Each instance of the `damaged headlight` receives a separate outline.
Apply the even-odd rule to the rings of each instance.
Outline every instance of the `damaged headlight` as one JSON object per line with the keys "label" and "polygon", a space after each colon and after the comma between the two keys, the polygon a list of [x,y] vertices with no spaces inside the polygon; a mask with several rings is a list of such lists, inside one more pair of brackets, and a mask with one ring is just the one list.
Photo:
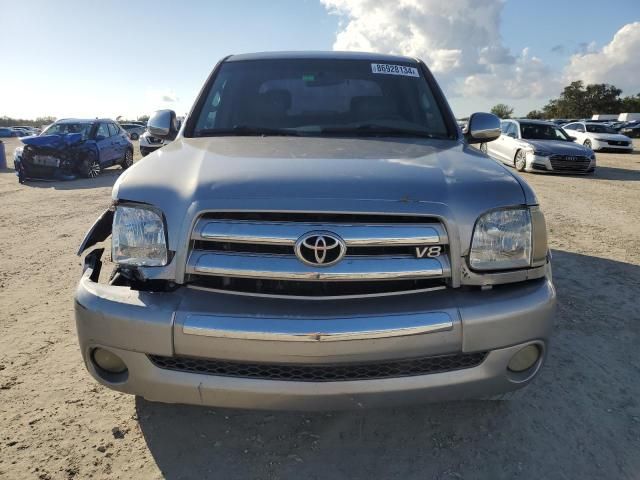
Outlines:
{"label": "damaged headlight", "polygon": [[165,266],[168,261],[167,241],[163,218],[157,211],[149,207],[141,206],[130,206],[118,205],[116,209],[113,220],[112,237],[112,258],[115,263],[134,266]]}
{"label": "damaged headlight", "polygon": [[530,267],[532,262],[532,226],[530,210],[526,208],[512,208],[492,211],[483,215],[477,220],[474,231],[469,259],[471,268],[477,270],[500,270]]}

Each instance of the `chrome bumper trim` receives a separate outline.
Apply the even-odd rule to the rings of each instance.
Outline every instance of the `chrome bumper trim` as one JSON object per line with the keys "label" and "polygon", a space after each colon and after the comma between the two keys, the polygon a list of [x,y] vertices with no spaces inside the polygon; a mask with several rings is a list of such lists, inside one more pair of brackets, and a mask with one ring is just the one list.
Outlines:
{"label": "chrome bumper trim", "polygon": [[344,341],[397,337],[447,331],[453,329],[453,321],[446,312],[413,313],[412,314],[338,318],[306,319],[259,318],[209,315],[189,315],[183,323],[182,330],[184,334],[211,337],[250,340],[313,342]]}
{"label": "chrome bumper trim", "polygon": [[198,274],[245,278],[252,278],[276,280],[339,281],[362,281],[414,279],[446,277],[450,276],[450,266],[445,255],[436,258],[388,257],[346,257],[339,263],[326,268],[309,266],[300,262],[294,255],[269,255],[247,254],[217,253],[195,250],[190,255],[186,270],[187,274]]}
{"label": "chrome bumper trim", "polygon": [[221,221],[202,219],[197,222],[192,236],[193,240],[276,245],[294,245],[297,239],[306,233],[315,230],[329,230],[342,238],[348,247],[361,246],[373,247],[380,246],[415,246],[431,244],[447,244],[448,240],[443,227],[437,224],[414,225],[388,224],[355,225],[347,224],[324,224],[296,222],[270,222],[232,221]]}

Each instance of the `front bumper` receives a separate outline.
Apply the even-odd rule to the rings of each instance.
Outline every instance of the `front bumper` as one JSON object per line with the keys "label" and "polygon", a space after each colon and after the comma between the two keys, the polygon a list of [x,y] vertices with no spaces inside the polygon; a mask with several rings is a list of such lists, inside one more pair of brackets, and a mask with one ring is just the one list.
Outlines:
{"label": "front bumper", "polygon": [[613,145],[606,141],[599,141],[594,139],[592,142],[592,149],[595,151],[621,152],[628,152],[633,151],[633,145],[632,141],[629,145]]}
{"label": "front bumper", "polygon": [[548,156],[528,155],[526,157],[526,162],[525,171],[532,173],[548,173],[578,175],[591,173],[595,171],[596,165],[596,158],[591,159],[588,168],[585,170],[555,170],[552,165],[550,158]]}
{"label": "front bumper", "polygon": [[[347,310],[370,311],[362,300],[348,303],[316,301],[306,302],[255,298],[182,288],[170,293],[149,293],[97,283],[91,265],[85,271],[76,291],[75,313],[80,346],[87,369],[100,383],[119,391],[142,396],[153,401],[239,408],[323,410],[366,407],[489,396],[523,387],[535,377],[544,361],[552,326],[556,297],[549,273],[547,278],[481,291],[477,289],[458,289],[375,299],[373,320],[388,323],[388,330],[378,325],[370,339],[361,327],[364,316],[350,317]],[[294,381],[221,376],[164,369],[153,364],[147,355],[182,356],[268,363],[314,365],[331,363],[368,362],[452,353],[489,351],[482,364],[470,368],[423,375],[350,381]],[[287,309],[293,301],[301,311],[313,312],[316,332],[329,328],[321,316],[329,309],[344,317],[342,330],[355,335],[352,339],[339,338],[328,341],[319,333],[303,338],[273,338],[282,332],[269,328],[278,323],[303,321],[297,313],[283,314],[274,323],[271,308]],[[120,356],[129,371],[112,377],[95,366],[90,353],[97,347],[105,348]],[[542,356],[529,371],[516,374],[506,368],[514,353],[532,342],[539,346]],[[185,329],[190,318],[213,316],[219,320],[223,314],[237,321],[237,328],[216,325],[218,329],[192,336]],[[423,318],[427,328],[432,319],[445,315],[452,320],[450,328],[419,331],[420,324],[402,334],[400,325],[409,318]],[[242,329],[244,325],[256,326],[256,318],[263,323],[265,339],[253,338],[255,328]],[[255,316],[256,310],[268,312],[262,316]]]}

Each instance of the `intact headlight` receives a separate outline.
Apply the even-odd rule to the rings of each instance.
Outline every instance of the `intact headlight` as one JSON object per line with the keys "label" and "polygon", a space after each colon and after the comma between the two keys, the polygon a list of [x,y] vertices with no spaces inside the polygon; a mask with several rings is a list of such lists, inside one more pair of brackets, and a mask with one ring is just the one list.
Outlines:
{"label": "intact headlight", "polygon": [[491,211],[479,217],[475,225],[469,259],[471,268],[477,270],[501,270],[531,267],[532,261],[532,229],[531,214],[528,208],[511,208]]}
{"label": "intact headlight", "polygon": [[114,216],[112,232],[112,258],[115,263],[134,266],[165,266],[168,262],[168,253],[165,229],[163,219],[158,212],[148,207],[140,206],[117,206]]}

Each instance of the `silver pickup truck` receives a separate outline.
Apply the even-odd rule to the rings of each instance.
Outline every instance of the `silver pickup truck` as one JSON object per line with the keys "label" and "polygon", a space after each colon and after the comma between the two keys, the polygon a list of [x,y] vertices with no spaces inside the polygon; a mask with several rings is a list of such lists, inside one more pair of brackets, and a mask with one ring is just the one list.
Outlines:
{"label": "silver pickup truck", "polygon": [[[154,136],[174,141],[125,170],[113,188],[113,204],[93,225],[79,250],[84,254],[84,271],[74,299],[79,344],[88,371],[104,386],[157,401],[258,409],[338,409],[498,395],[524,387],[537,375],[546,357],[556,298],[552,280],[545,221],[533,191],[519,176],[469,145],[495,140],[501,132],[498,118],[486,113],[473,114],[462,133],[439,87],[423,61],[406,57],[358,53],[291,52],[233,55],[216,65],[179,132],[174,111],[157,111],[147,126]],[[109,236],[114,269],[111,275],[100,275]]]}

